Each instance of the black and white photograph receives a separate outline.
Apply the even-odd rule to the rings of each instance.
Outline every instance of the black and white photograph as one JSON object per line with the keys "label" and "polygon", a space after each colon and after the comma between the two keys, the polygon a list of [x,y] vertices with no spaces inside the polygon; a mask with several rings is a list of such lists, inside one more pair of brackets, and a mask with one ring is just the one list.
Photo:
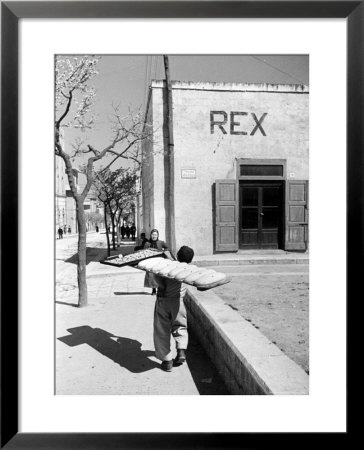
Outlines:
{"label": "black and white photograph", "polygon": [[195,55],[167,54],[122,55],[112,54],[56,54],[54,59],[55,149],[54,222],[55,266],[55,369],[54,394],[63,395],[309,395],[309,55],[305,54],[208,54]]}
{"label": "black and white photograph", "polygon": [[350,298],[358,295],[363,263],[359,257],[363,236],[362,78],[364,2],[325,1],[253,2],[241,0],[39,1],[1,1],[1,267],[1,448],[236,448],[287,445],[332,437],[338,442],[348,434],[349,345],[348,307]]}

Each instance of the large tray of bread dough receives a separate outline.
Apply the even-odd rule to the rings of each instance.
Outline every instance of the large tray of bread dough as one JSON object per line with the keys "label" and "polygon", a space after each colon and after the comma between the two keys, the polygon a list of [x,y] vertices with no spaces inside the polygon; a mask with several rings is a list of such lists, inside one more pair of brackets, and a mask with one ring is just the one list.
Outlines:
{"label": "large tray of bread dough", "polygon": [[199,267],[195,265],[174,261],[160,257],[150,259],[146,259],[138,263],[137,268],[165,278],[174,279],[192,286],[196,286],[198,290],[207,290],[227,283],[231,281],[224,273],[216,271],[212,269]]}
{"label": "large tray of bread dough", "polygon": [[100,263],[113,266],[120,267],[127,266],[125,265],[132,266],[136,266],[139,262],[153,258],[160,257],[164,257],[164,251],[149,248],[147,249],[140,250],[124,256],[120,254],[121,255],[115,255],[104,259],[100,261]]}

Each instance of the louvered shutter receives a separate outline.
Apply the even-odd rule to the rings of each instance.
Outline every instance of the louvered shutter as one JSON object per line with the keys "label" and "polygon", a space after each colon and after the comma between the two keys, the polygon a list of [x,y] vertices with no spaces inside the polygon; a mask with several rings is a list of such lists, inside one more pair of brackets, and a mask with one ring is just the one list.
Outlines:
{"label": "louvered shutter", "polygon": [[216,180],[215,186],[216,188],[216,206],[215,245],[215,251],[238,251],[238,195],[237,182],[234,180]]}

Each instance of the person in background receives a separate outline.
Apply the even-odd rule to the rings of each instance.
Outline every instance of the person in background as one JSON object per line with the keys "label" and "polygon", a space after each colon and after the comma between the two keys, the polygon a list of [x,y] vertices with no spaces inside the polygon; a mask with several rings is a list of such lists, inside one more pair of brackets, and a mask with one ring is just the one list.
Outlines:
{"label": "person in background", "polygon": [[[144,248],[151,248],[159,250],[167,250],[168,248],[167,244],[163,241],[159,239],[159,232],[157,229],[153,229],[151,232],[150,238],[149,242],[146,242]],[[152,289],[152,295],[156,294],[156,288],[158,287],[158,283],[156,283],[154,276],[152,273],[146,272],[144,283],[145,288],[146,287],[151,287]]]}
{"label": "person in background", "polygon": [[97,224],[95,228],[96,232],[99,232],[99,228]]}
{"label": "person in background", "polygon": [[65,224],[63,230],[65,235],[66,233],[67,235],[67,227]]}
{"label": "person in background", "polygon": [[68,233],[71,234],[71,228],[72,227],[68,226]]}
{"label": "person in background", "polygon": [[125,230],[126,238],[129,239],[130,237],[130,228],[128,224],[127,224],[125,228]]}
{"label": "person in background", "polygon": [[[173,366],[180,366],[186,361],[186,351],[188,343],[187,318],[186,309],[184,303],[184,297],[186,293],[186,288],[183,283],[174,279],[169,279],[159,276],[155,276],[155,280],[158,285],[158,290],[154,314],[153,334],[156,357],[162,361],[161,365],[162,371],[171,372]],[[187,246],[182,246],[177,253],[177,260],[182,263],[184,262],[188,264],[192,261],[194,254],[193,249]],[[171,333],[175,341],[177,352],[176,358],[172,360],[171,343]]]}
{"label": "person in background", "polygon": [[130,228],[130,232],[131,238],[133,241],[135,238],[136,228],[134,222]]}
{"label": "person in background", "polygon": [[125,235],[125,228],[124,223],[123,223],[120,229],[121,239],[124,239]]}
{"label": "person in background", "polygon": [[139,237],[137,244],[138,244],[135,248],[134,246],[134,251],[141,250],[145,248],[145,244],[150,241],[148,241],[144,232],[142,233],[141,233],[140,238]]}
{"label": "person in background", "polygon": [[60,227],[59,226],[58,233],[59,239],[62,239],[63,237],[63,229]]}

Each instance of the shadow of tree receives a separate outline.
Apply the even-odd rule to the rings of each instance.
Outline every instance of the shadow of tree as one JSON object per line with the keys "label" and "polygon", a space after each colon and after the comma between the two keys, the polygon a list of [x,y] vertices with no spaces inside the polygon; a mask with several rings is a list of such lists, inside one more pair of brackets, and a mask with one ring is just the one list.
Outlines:
{"label": "shadow of tree", "polygon": [[[95,261],[99,261],[107,256],[107,248],[101,247],[86,247],[86,266],[91,262]],[[122,243],[122,247],[117,247],[116,250],[111,249],[111,255],[123,254],[123,256],[127,254],[133,253],[134,249],[135,243],[128,244]],[[64,262],[78,265],[78,252],[73,255],[64,261]]]}
{"label": "shadow of tree", "polygon": [[76,307],[78,308],[79,307],[78,303],[70,303],[61,301],[57,301],[56,299],[55,303],[58,304],[67,306]]}
{"label": "shadow of tree", "polygon": [[86,325],[73,328],[66,330],[72,334],[57,339],[70,347],[84,344],[88,345],[106,357],[133,373],[141,373],[156,368],[160,368],[159,364],[149,359],[148,356],[154,356],[154,351],[146,350],[141,350],[142,344],[138,341],[133,339],[117,336],[99,328],[94,328]]}
{"label": "shadow of tree", "polygon": [[128,296],[133,295],[150,295],[150,292],[140,291],[136,292],[136,291],[131,292],[129,291],[122,292],[120,291],[116,291],[115,290],[114,295],[119,295],[117,296],[124,295]]}
{"label": "shadow of tree", "polygon": [[[96,261],[104,258],[107,254],[107,249],[98,247],[87,247],[86,250],[86,264],[88,264],[93,261]],[[78,253],[76,253],[69,258],[65,260],[65,262],[77,265],[78,263]]]}

